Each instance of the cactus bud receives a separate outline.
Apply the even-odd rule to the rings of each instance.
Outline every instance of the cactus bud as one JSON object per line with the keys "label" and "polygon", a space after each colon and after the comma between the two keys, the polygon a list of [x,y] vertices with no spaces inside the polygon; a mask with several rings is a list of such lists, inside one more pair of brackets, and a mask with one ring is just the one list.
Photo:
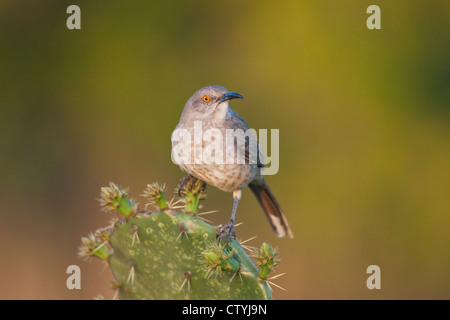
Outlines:
{"label": "cactus bud", "polygon": [[277,266],[279,262],[278,253],[278,249],[271,246],[264,242],[260,247],[260,248],[255,250],[252,255],[257,261],[256,265],[259,269],[259,277],[263,280],[265,280],[273,269],[273,268]]}
{"label": "cactus bud", "polygon": [[137,213],[137,205],[133,199],[128,199],[128,190],[121,187],[111,182],[109,187],[105,187],[101,188],[101,192],[99,201],[101,206],[104,211],[116,211],[126,217],[128,217]]}
{"label": "cactus bud", "polygon": [[168,207],[168,203],[165,196],[166,187],[163,184],[162,186],[158,183],[157,182],[152,184],[148,184],[143,194],[144,197],[148,198],[149,203],[157,206],[162,210],[167,208]]}

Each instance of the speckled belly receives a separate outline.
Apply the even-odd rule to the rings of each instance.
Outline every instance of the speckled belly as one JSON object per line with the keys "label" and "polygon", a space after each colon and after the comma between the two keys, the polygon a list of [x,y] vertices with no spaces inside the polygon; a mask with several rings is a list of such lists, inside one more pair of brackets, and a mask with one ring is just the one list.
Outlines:
{"label": "speckled belly", "polygon": [[243,189],[252,181],[259,169],[256,165],[248,164],[216,164],[212,165],[198,164],[193,164],[187,165],[185,164],[180,166],[183,170],[204,181],[208,184],[215,186],[220,189],[227,192],[233,192],[234,190]]}

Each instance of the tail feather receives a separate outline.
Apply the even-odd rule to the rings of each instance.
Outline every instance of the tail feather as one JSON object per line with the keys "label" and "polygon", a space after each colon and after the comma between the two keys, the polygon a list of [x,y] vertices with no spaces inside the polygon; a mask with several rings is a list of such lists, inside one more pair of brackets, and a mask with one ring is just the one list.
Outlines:
{"label": "tail feather", "polygon": [[283,237],[287,236],[293,239],[293,234],[290,228],[287,220],[278,202],[265,181],[263,179],[262,183],[258,184],[250,183],[249,186],[252,191],[263,209],[270,224],[271,224],[272,228],[278,237]]}

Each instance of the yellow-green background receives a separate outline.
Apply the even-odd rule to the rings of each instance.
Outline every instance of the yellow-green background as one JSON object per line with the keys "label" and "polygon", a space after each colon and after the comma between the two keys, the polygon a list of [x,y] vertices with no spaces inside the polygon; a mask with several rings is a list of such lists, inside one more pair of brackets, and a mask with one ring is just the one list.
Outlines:
{"label": "yellow-green background", "polygon": [[[131,188],[131,194],[143,202],[139,196],[148,182],[165,182],[171,193],[183,173],[170,161],[170,137],[186,100],[199,88],[213,83],[244,94],[246,100],[231,103],[253,128],[280,128],[280,169],[277,175],[266,178],[286,213],[295,234],[295,239],[279,239],[273,234],[251,192],[245,191],[237,213],[239,238],[257,237],[253,245],[266,241],[280,248],[282,262],[277,271],[287,273],[276,282],[288,291],[274,290],[275,299],[371,299],[450,298],[450,85],[450,5],[448,1],[353,1],[69,1],[0,1],[0,298],[90,299],[100,293],[110,299],[114,294],[107,286],[112,277],[99,261],[87,262],[76,257],[80,237],[106,224],[109,217],[98,209],[99,188],[112,181]],[[204,210],[221,210],[210,218],[217,224],[227,222],[232,204],[231,195],[210,187]],[[78,263],[82,272],[82,290],[69,291],[66,287],[66,266]],[[80,5],[82,30],[66,29],[66,7],[71,4]],[[366,289],[366,267],[373,264],[381,267],[381,290]],[[382,30],[368,30],[366,8],[372,4],[380,5]]]}

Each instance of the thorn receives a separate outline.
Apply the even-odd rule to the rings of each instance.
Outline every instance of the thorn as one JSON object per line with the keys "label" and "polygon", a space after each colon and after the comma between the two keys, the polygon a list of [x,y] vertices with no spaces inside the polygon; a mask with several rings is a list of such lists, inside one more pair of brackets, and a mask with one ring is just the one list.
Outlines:
{"label": "thorn", "polygon": [[245,242],[246,243],[257,238],[257,236],[253,236],[255,237],[252,237],[246,240],[240,241],[238,241],[240,246],[244,249],[248,251],[249,252],[254,252],[256,249],[256,247],[250,246],[245,245]]}
{"label": "thorn", "polygon": [[140,241],[138,233],[138,227],[135,225],[134,224],[131,228],[131,230],[133,233],[132,244],[132,248],[134,245],[136,239],[138,244],[139,242],[140,244]]}
{"label": "thorn", "polygon": [[181,231],[177,238],[176,239],[177,242],[178,240],[181,236],[183,234],[185,235],[187,240],[189,241],[189,238],[187,232],[188,229],[183,225],[185,224],[180,224],[179,228]]}
{"label": "thorn", "polygon": [[250,253],[254,251],[256,248],[256,247],[244,245],[241,244],[241,247]]}
{"label": "thorn", "polygon": [[134,284],[135,272],[135,267],[133,263],[131,266],[131,267],[128,278],[127,279],[127,283],[130,283],[130,279],[131,281],[132,286]]}
{"label": "thorn", "polygon": [[95,248],[93,252],[95,252],[102,248],[102,247],[107,246],[105,245],[109,242],[106,241],[100,244],[100,245]]}
{"label": "thorn", "polygon": [[170,207],[171,210],[176,209],[184,208],[186,206],[174,206]]}
{"label": "thorn", "polygon": [[[171,209],[175,209],[175,204],[176,205],[181,202],[182,202],[182,199],[177,199],[175,202],[176,197],[175,196],[169,201],[168,206],[168,208]],[[176,207],[177,208],[181,208],[185,206],[180,206]]]}
{"label": "thorn", "polygon": [[278,278],[286,274],[287,273],[283,273],[276,275],[269,278],[266,280],[273,280]]}
{"label": "thorn", "polygon": [[229,282],[230,284],[236,275],[238,273],[236,272],[235,272],[231,278]]}
{"label": "thorn", "polygon": [[272,293],[272,291],[271,284],[285,291],[287,291],[286,289],[278,285],[271,281],[269,280],[273,280],[278,278],[284,275],[286,273],[283,273],[276,275],[266,279],[267,280],[263,280],[269,285],[269,287]]}
{"label": "thorn", "polygon": [[197,218],[201,219],[201,220],[212,224],[212,221],[203,217],[199,216],[198,217],[198,213],[197,216],[196,214]]}
{"label": "thorn", "polygon": [[190,292],[190,279],[191,273],[190,271],[186,271],[184,274],[184,280],[181,286],[180,287],[178,292],[182,292],[181,291],[187,281],[188,292]]}
{"label": "thorn", "polygon": [[253,237],[248,239],[240,242],[239,244],[241,245],[246,243],[250,241],[255,239],[256,238],[258,237],[256,236]]}
{"label": "thorn", "polygon": [[243,284],[243,280],[242,278],[241,271],[236,271],[238,272],[235,272],[230,280],[230,284],[236,275],[237,274],[239,275],[241,282],[241,284]]}
{"label": "thorn", "polygon": [[[207,275],[207,277],[208,281],[209,279],[212,275],[214,272],[217,276],[217,274],[216,274],[214,269],[212,269],[208,270]],[[209,275],[208,274],[209,271]]]}
{"label": "thorn", "polygon": [[187,278],[185,278],[184,281],[183,281],[181,286],[180,287],[178,292],[181,292],[182,289],[187,280]]}
{"label": "thorn", "polygon": [[266,284],[267,282],[271,291],[272,291],[272,289],[270,285],[273,285],[279,288],[280,289],[285,290],[283,291],[287,291],[286,289],[270,281],[266,280]]}
{"label": "thorn", "polygon": [[209,211],[195,214],[197,215],[197,216],[210,214],[213,213],[219,212],[219,210],[211,210],[213,211]]}

